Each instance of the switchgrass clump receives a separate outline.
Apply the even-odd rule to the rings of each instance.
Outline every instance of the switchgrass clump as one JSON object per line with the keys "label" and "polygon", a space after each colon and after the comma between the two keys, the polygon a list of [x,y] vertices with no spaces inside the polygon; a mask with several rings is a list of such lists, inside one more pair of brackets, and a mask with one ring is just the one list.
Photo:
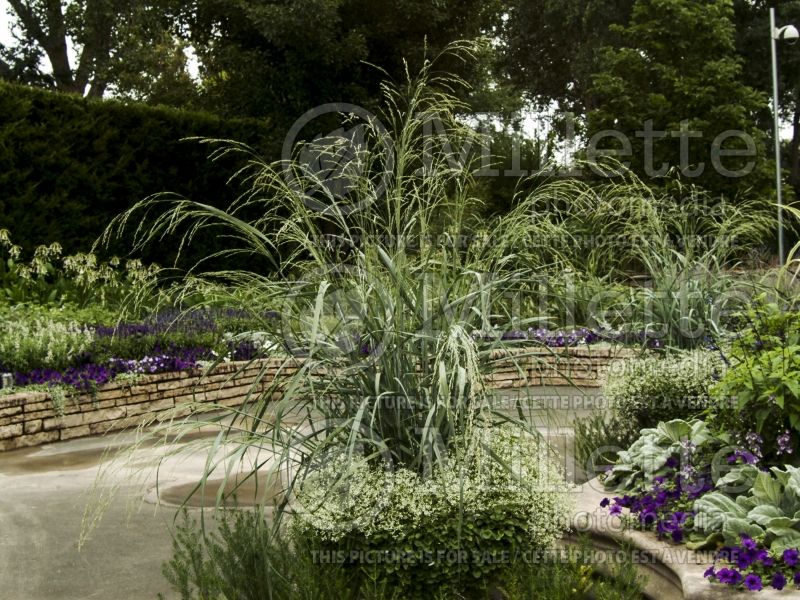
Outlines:
{"label": "switchgrass clump", "polygon": [[617,326],[658,339],[661,345],[679,348],[697,348],[728,331],[727,317],[740,309],[767,284],[761,277],[746,277],[740,270],[774,230],[772,208],[760,202],[740,199],[735,202],[715,201],[701,190],[675,182],[668,190],[649,187],[619,163],[611,161],[607,166],[608,178],[600,183],[571,179],[556,180],[543,184],[519,202],[507,219],[530,224],[531,237],[517,246],[518,258],[535,265],[549,265],[547,298],[538,297],[531,305],[547,307],[551,314],[572,325]]}
{"label": "switchgrass clump", "polygon": [[[566,526],[566,484],[545,443],[520,415],[499,410],[484,382],[496,363],[504,360],[501,341],[479,335],[497,325],[509,329],[516,316],[507,298],[535,276],[533,266],[517,260],[508,244],[524,238],[531,223],[500,220],[507,247],[498,247],[497,240],[473,239],[471,232],[480,228],[472,159],[458,160],[448,149],[481,139],[456,117],[466,109],[450,92],[459,80],[435,72],[429,61],[415,80],[384,86],[385,104],[378,120],[361,123],[365,144],[343,165],[335,186],[300,160],[303,148],[296,149],[296,159],[268,164],[238,143],[209,139],[215,159],[236,154],[247,162],[235,176],[247,190],[227,211],[186,199],[159,196],[145,200],[118,217],[107,230],[107,238],[133,227],[135,249],[182,232],[178,244],[187,246],[199,231],[212,230],[231,244],[216,256],[240,260],[240,270],[212,271],[202,262],[172,286],[177,303],[196,297],[213,297],[218,304],[247,297],[255,328],[279,336],[286,353],[274,376],[263,371],[263,389],[253,388],[237,408],[203,406],[189,416],[169,418],[142,438],[174,439],[212,424],[217,429],[197,488],[205,487],[212,478],[223,480],[216,498],[220,504],[237,489],[227,484],[278,473],[285,489],[273,500],[276,532],[300,508],[355,519],[340,508],[373,500],[384,482],[408,485],[435,524],[416,531],[397,508],[404,500],[391,496],[384,526],[396,535],[388,544],[431,534],[436,523],[467,536],[470,515],[485,522],[480,529],[502,547],[540,547],[548,545]],[[536,470],[524,469],[492,446],[487,434],[507,426],[516,440],[527,435],[538,444]],[[310,520],[303,539],[346,545],[344,538],[325,536],[328,520]],[[368,572],[376,586],[391,579],[389,567],[377,565]],[[461,566],[437,582],[450,589],[460,589]],[[143,285],[137,294],[145,302],[152,291]],[[269,272],[258,272],[251,264],[270,264]],[[469,56],[469,47],[456,47],[456,52]],[[445,486],[430,497],[424,490]],[[168,445],[165,458],[176,450]]]}
{"label": "switchgrass clump", "polygon": [[[268,164],[238,143],[209,139],[215,159],[231,155],[243,156],[247,164],[234,176],[248,189],[227,211],[186,199],[156,197],[145,200],[117,218],[107,231],[107,238],[124,229],[133,229],[136,249],[182,231],[179,245],[190,244],[196,233],[211,229],[231,242],[220,255],[241,260],[241,270],[207,271],[203,262],[175,286],[177,301],[203,293],[232,298],[248,293],[254,313],[273,311],[280,315],[277,329],[288,355],[281,370],[298,367],[292,375],[270,381],[263,393],[249,395],[243,408],[228,412],[234,423],[222,425],[223,436],[245,446],[267,447],[278,455],[277,462],[291,468],[289,487],[304,479],[317,458],[339,447],[376,465],[403,468],[421,474],[456,457],[475,452],[480,428],[511,421],[526,427],[517,417],[493,410],[493,398],[483,383],[492,369],[501,340],[485,341],[474,333],[513,322],[512,308],[506,299],[534,276],[533,267],[517,260],[509,244],[526,237],[532,223],[509,219],[498,222],[506,242],[482,239],[463,245],[480,226],[472,159],[458,161],[448,149],[482,139],[456,117],[466,109],[449,91],[462,83],[451,76],[437,74],[429,61],[418,76],[401,85],[384,85],[385,103],[378,120],[362,123],[365,145],[341,169],[347,185],[331,186],[299,159]],[[247,268],[253,255],[273,266],[267,274]],[[315,416],[301,427],[285,417],[300,412]],[[263,331],[275,331],[277,325],[264,319]],[[454,51],[469,56],[469,48],[461,46]]]}

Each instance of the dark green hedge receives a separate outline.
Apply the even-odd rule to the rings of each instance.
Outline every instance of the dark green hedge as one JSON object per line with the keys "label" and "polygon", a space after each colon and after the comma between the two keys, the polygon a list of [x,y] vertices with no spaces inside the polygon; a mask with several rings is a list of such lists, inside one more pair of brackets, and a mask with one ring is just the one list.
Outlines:
{"label": "dark green hedge", "polygon": [[[238,193],[225,184],[236,166],[233,162],[212,164],[207,158],[209,147],[183,138],[194,136],[233,139],[247,143],[266,156],[275,157],[282,142],[264,121],[224,120],[209,114],[111,101],[99,101],[0,82],[0,228],[10,229],[14,240],[29,249],[39,244],[59,241],[67,252],[87,250],[113,217],[137,201],[155,193],[168,191],[218,206],[226,206]],[[172,257],[169,245],[151,249],[143,258],[165,263]],[[204,240],[192,251],[195,256],[213,250],[214,240]]]}

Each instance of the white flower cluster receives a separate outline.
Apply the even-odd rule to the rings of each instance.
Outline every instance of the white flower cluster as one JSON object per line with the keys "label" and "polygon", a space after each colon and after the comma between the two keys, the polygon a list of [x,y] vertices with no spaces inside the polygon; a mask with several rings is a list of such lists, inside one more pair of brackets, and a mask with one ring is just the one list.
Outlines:
{"label": "white flower cluster", "polygon": [[233,344],[238,342],[247,341],[251,342],[256,349],[270,351],[275,350],[279,348],[279,343],[275,338],[274,334],[258,331],[250,331],[236,334],[229,332],[223,333],[223,341],[227,344]]}
{"label": "white flower cluster", "polygon": [[140,359],[126,359],[112,358],[109,362],[110,366],[115,367],[127,373],[140,374],[149,374],[161,372],[165,370],[169,370],[168,366],[173,365],[170,356],[166,355],[157,355],[153,356],[146,356]]}
{"label": "white flower cluster", "polygon": [[424,536],[427,528],[437,523],[453,522],[461,516],[466,523],[476,516],[497,520],[498,531],[503,531],[508,518],[525,520],[532,545],[545,548],[566,530],[571,506],[570,487],[556,463],[552,452],[540,438],[510,426],[481,429],[478,433],[479,443],[470,445],[475,449],[460,458],[453,457],[444,468],[435,468],[430,476],[424,477],[407,469],[380,469],[359,458],[346,459],[343,454],[329,462],[305,480],[298,494],[295,526],[312,531],[324,541],[335,542],[352,533],[390,543],[416,533]]}
{"label": "white flower cluster", "polygon": [[42,364],[47,367],[58,368],[62,365],[69,364],[73,358],[88,350],[94,340],[94,329],[73,322],[65,323],[47,319],[26,320],[9,318],[0,321],[0,362],[7,369],[23,372],[32,369],[36,365]]}

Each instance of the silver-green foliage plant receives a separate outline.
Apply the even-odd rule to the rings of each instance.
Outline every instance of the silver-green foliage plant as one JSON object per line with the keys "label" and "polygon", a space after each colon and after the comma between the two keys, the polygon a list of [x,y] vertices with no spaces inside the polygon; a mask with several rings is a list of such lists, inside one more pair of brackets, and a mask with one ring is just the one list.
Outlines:
{"label": "silver-green foliage plant", "polygon": [[652,427],[663,421],[688,418],[702,412],[709,405],[709,389],[725,370],[725,365],[719,353],[704,350],[678,351],[663,356],[653,353],[615,363],[606,374],[602,392],[611,405],[618,423],[625,423],[632,431]]}
{"label": "silver-green foliage plant", "polygon": [[641,491],[651,485],[654,477],[661,475],[671,458],[679,457],[684,454],[687,446],[691,447],[693,453],[699,450],[705,453],[716,450],[723,442],[710,431],[706,423],[700,419],[684,420],[677,419],[667,422],[660,422],[656,427],[643,429],[637,440],[626,450],[619,452],[617,462],[603,479],[604,486],[610,490],[633,493]]}
{"label": "silver-green foliage plant", "polygon": [[462,581],[456,589],[462,591],[474,585],[485,585],[498,570],[505,568],[520,556],[549,548],[567,526],[572,505],[569,489],[551,451],[541,438],[510,425],[480,430],[481,452],[437,466],[426,476],[404,468],[389,470],[372,465],[362,458],[355,458],[343,477],[341,468],[347,457],[337,457],[306,480],[298,494],[298,503],[303,509],[292,522],[296,534],[320,547],[354,548],[371,556],[382,556],[389,566],[383,573],[388,588],[400,590],[403,597],[420,597]]}
{"label": "silver-green foliage plant", "polygon": [[706,543],[714,542],[719,536],[728,544],[738,544],[741,535],[745,534],[765,544],[777,555],[781,555],[785,549],[800,547],[800,468],[787,465],[782,468],[773,466],[769,471],[763,471],[753,464],[743,464],[735,467],[716,482],[717,490],[704,495],[695,502],[695,528],[707,535]]}

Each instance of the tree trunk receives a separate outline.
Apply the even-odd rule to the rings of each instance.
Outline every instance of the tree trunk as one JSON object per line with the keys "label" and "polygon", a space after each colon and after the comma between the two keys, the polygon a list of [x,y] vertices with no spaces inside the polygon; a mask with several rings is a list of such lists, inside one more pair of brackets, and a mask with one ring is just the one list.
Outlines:
{"label": "tree trunk", "polygon": [[[84,95],[89,84],[89,96],[101,97],[107,87],[106,75],[98,77],[98,71],[105,71],[110,55],[112,31],[115,23],[114,16],[102,2],[89,2],[86,7],[85,38],[77,69],[73,71],[68,52],[67,37],[67,28],[61,0],[37,0],[38,11],[31,7],[32,2],[24,0],[7,0],[17,15],[26,35],[37,43],[45,52],[51,64],[57,90]],[[0,64],[0,78],[5,71]]]}
{"label": "tree trunk", "polygon": [[0,60],[0,79],[5,79],[10,80],[12,75],[12,69],[10,65],[1,59]]}

